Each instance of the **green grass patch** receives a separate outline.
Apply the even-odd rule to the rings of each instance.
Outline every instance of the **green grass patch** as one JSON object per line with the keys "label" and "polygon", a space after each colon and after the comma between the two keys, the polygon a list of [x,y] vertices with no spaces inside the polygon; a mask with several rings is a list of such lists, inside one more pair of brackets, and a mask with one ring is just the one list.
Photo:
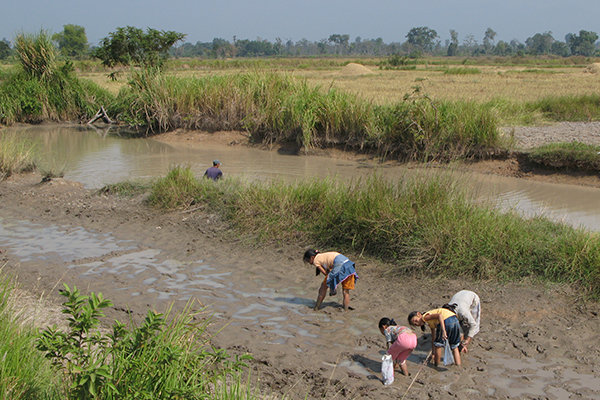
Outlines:
{"label": "green grass patch", "polygon": [[477,68],[469,67],[454,67],[450,68],[445,68],[443,71],[444,74],[451,75],[463,75],[480,74],[481,70]]}
{"label": "green grass patch", "polygon": [[541,146],[534,149],[527,153],[527,158],[530,162],[552,168],[557,168],[572,169],[590,171],[600,171],[600,146],[594,145],[589,145],[577,142],[570,142],[566,143],[554,143]]}
{"label": "green grass patch", "polygon": [[[549,69],[544,69],[530,68],[532,69],[514,70],[510,70],[503,73],[508,74],[524,73],[528,74],[550,74],[561,73],[558,71],[553,71]],[[549,68],[553,68],[551,67],[546,67]]]}
{"label": "green grass patch", "polygon": [[600,113],[600,94],[592,94],[590,95],[566,96],[545,98],[535,102],[526,103],[525,109],[530,111],[535,110],[539,110],[548,120],[557,121],[595,121],[599,119]]}

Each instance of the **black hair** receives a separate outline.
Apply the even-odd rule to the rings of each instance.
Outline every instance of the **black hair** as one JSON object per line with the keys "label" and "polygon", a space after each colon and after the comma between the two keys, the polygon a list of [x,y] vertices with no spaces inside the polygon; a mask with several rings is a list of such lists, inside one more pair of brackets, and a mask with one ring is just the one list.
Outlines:
{"label": "black hair", "polygon": [[441,308],[447,309],[455,314],[456,314],[456,307],[459,306],[455,303],[449,304],[451,303],[446,303],[448,304],[444,304]]}
{"label": "black hair", "polygon": [[395,321],[392,319],[386,318],[382,318],[379,322],[378,327],[381,328],[385,325],[388,326],[395,326],[397,325]]}
{"label": "black hair", "polygon": [[313,257],[320,253],[319,252],[318,250],[310,249],[309,249],[304,253],[303,260],[303,261],[309,263],[311,258],[312,257]]}
{"label": "black hair", "polygon": [[[409,325],[416,326],[411,322],[413,318],[417,316],[418,312],[416,311],[412,311],[408,316],[408,321]],[[425,331],[425,324],[421,325],[421,330],[424,331]]]}

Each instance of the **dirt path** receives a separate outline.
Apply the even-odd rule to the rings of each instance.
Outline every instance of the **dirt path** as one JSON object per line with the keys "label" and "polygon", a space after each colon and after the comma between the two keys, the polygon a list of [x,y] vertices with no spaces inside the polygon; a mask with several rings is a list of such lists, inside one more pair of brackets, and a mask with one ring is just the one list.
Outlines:
{"label": "dirt path", "polygon": [[[600,327],[599,304],[583,302],[572,289],[526,282],[503,285],[493,282],[425,282],[387,275],[387,266],[348,253],[356,263],[360,278],[350,301],[355,310],[345,313],[339,310],[340,297],[327,298],[323,311],[311,311],[321,279],[301,262],[301,254],[310,244],[253,248],[240,243],[217,217],[203,210],[161,213],[146,208],[140,200],[96,195],[75,183],[57,180],[41,185],[39,175],[23,175],[0,183],[0,242],[7,271],[17,273],[23,288],[37,295],[43,294],[55,311],[58,300],[57,285],[62,281],[86,291],[101,292],[116,303],[108,316],[127,321],[127,308],[138,318],[150,308],[162,311],[172,303],[179,309],[191,298],[206,306],[206,314],[214,314],[210,330],[217,333],[212,342],[233,354],[252,353],[255,359],[251,364],[252,376],[264,394],[287,395],[290,399],[344,398],[401,399],[411,380],[396,373],[396,382],[388,388],[380,383],[380,362],[386,344],[376,325],[381,316],[392,317],[403,325],[410,310],[426,310],[445,303],[454,292],[465,288],[477,292],[483,300],[483,326],[461,368],[424,368],[406,399],[450,399],[529,398],[533,399],[600,398],[598,334]],[[420,334],[419,345],[407,362],[413,377],[429,350],[429,336]]]}

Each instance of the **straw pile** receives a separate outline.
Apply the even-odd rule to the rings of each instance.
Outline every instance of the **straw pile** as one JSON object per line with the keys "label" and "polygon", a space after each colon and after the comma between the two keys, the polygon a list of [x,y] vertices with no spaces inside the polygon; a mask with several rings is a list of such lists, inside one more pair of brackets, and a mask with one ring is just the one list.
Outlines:
{"label": "straw pile", "polygon": [[359,75],[374,74],[374,72],[370,69],[361,64],[355,63],[350,63],[345,66],[342,69],[339,73],[341,75]]}

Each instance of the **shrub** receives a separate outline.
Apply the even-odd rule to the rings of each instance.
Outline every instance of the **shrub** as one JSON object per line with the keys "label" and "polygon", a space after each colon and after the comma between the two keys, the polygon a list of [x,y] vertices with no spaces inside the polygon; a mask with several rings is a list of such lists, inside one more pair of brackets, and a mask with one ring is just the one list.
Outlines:
{"label": "shrub", "polygon": [[165,315],[149,311],[144,321],[140,326],[129,329],[118,321],[114,322],[110,333],[106,334],[97,330],[100,318],[104,316],[102,309],[113,305],[100,294],[82,295],[75,286],[71,289],[66,283],[61,293],[66,299],[63,312],[69,315],[69,328],[66,332],[60,331],[55,327],[43,330],[36,345],[63,375],[71,399],[93,398],[124,399],[154,398],[158,395],[162,398],[200,398],[213,391],[215,380],[222,380],[230,373],[246,366],[244,360],[251,358],[247,355],[230,362],[225,351],[209,348],[203,334],[206,322],[194,323],[189,304],[181,313],[172,317],[171,322],[167,322],[171,310]]}

